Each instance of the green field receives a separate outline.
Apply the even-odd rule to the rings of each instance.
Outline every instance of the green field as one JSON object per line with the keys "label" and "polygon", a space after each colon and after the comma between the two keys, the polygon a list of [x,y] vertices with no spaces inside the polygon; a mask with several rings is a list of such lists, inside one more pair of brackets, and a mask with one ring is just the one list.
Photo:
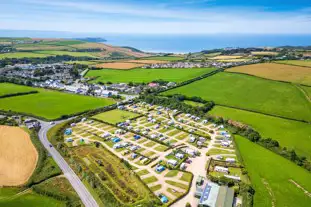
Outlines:
{"label": "green field", "polygon": [[57,41],[45,41],[41,43],[44,44],[51,45],[62,46],[66,46],[80,44],[85,43],[85,42],[78,40],[59,40]]}
{"label": "green field", "polygon": [[186,100],[183,102],[189,105],[197,107],[201,107],[205,105],[202,103],[192,101]]}
{"label": "green field", "polygon": [[98,62],[86,61],[69,61],[65,63],[70,64],[74,64],[89,65],[93,65],[98,64]]}
{"label": "green field", "polygon": [[291,84],[267,80],[246,75],[229,73],[224,72],[212,76],[181,87],[164,92],[163,95],[178,94],[182,94],[188,96],[198,96],[206,100],[211,100],[218,104],[246,109],[258,112],[302,120],[311,121],[311,104],[307,100],[301,91]]}
{"label": "green field", "polygon": [[80,52],[61,51],[57,51],[48,50],[44,51],[35,51],[36,54],[40,54],[53,56],[60,55],[58,56],[62,55],[66,55],[76,57],[88,57],[97,58],[96,53]]}
{"label": "green field", "polygon": [[0,110],[20,112],[31,114],[42,117],[48,119],[55,119],[59,118],[63,115],[67,115],[74,114],[81,112],[106,106],[114,103],[112,99],[97,98],[86,96],[65,93],[37,88],[36,89],[39,93],[30,95],[18,96],[2,99],[0,103]]}
{"label": "green field", "polygon": [[304,90],[302,91],[305,91],[306,94],[309,98],[311,101],[311,87],[303,86],[300,87]]}
{"label": "green field", "polygon": [[[310,205],[311,199],[300,189],[295,185],[289,181],[291,179],[308,191],[311,192],[311,174],[302,168],[288,160],[258,145],[251,142],[245,138],[236,135],[235,140],[251,180],[252,184],[255,189],[254,203],[254,207],[271,207],[273,199],[275,207],[293,206],[298,207],[305,207]],[[269,188],[272,196],[269,193]]]}
{"label": "green field", "polygon": [[17,52],[13,53],[6,53],[0,54],[0,59],[9,58],[42,58],[50,56],[54,56],[53,55],[45,54],[36,53],[28,52]]}
{"label": "green field", "polygon": [[217,106],[209,113],[214,115],[224,117],[224,118],[239,121],[250,126],[260,133],[264,138],[271,138],[278,141],[282,147],[286,147],[289,149],[294,149],[299,155],[303,155],[311,159],[311,125],[306,123],[279,118],[246,111],[224,107]]}
{"label": "green field", "polygon": [[66,206],[65,202],[62,202],[49,197],[43,196],[38,194],[31,191],[26,191],[26,192],[22,194],[18,194],[20,191],[18,189],[10,188],[0,188],[0,206],[7,207],[37,207],[41,206],[41,207],[45,206],[52,207],[64,207]]}
{"label": "green field", "polygon": [[14,84],[8,83],[0,83],[0,96],[6,95],[9,94],[23,93],[24,92],[36,91],[36,89],[34,88],[22,86]]}
{"label": "green field", "polygon": [[183,58],[185,57],[175,56],[156,56],[152,57],[142,58],[145,60],[156,60],[171,61],[177,61],[185,59]]}
{"label": "green field", "polygon": [[281,61],[276,61],[276,63],[279,63],[293,65],[302,66],[311,67],[311,60],[279,60]]}
{"label": "green field", "polygon": [[188,80],[210,72],[216,69],[213,68],[198,68],[194,69],[143,69],[121,70],[113,70],[109,69],[95,70],[90,70],[86,75],[86,77],[99,77],[92,82],[105,82],[109,81],[115,83],[123,83],[121,82],[127,83],[132,81],[137,83],[142,82],[150,82],[156,80],[162,79],[168,81],[176,82],[180,82]]}
{"label": "green field", "polygon": [[121,122],[123,122],[129,119],[135,118],[136,117],[141,115],[127,111],[119,110],[120,109],[116,109],[114,110],[113,110],[101,113],[94,116],[93,117],[93,118],[104,121],[109,123],[114,124]]}

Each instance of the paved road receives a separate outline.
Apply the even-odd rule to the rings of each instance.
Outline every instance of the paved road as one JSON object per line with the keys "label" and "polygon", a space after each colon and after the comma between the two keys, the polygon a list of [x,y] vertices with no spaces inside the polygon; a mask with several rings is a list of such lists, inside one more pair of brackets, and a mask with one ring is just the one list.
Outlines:
{"label": "paved road", "polygon": [[[54,159],[55,161],[63,172],[65,176],[71,184],[72,186],[79,196],[85,207],[98,207],[98,204],[79,178],[75,173],[70,167],[64,159],[58,152],[54,147],[50,147],[50,143],[47,138],[47,131],[52,127],[49,123],[41,121],[41,129],[39,132],[39,138],[42,143]],[[56,123],[60,123],[62,122],[58,122]]]}

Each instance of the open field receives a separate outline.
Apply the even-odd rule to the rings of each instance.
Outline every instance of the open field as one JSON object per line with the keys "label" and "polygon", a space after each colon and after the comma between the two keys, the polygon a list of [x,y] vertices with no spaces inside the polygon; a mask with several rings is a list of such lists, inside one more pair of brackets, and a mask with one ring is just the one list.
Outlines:
{"label": "open field", "polygon": [[242,62],[252,60],[250,59],[244,58],[241,58],[237,59],[223,59],[217,61],[219,62]]}
{"label": "open field", "polygon": [[301,86],[301,87],[305,93],[309,98],[309,99],[311,103],[311,87],[303,86]]}
{"label": "open field", "polygon": [[236,59],[241,58],[244,56],[230,55],[220,55],[216,56],[209,59],[218,60],[223,60]]}
{"label": "open field", "polygon": [[201,107],[205,105],[202,103],[192,101],[186,100],[183,102],[189,105],[197,107]]}
{"label": "open field", "polygon": [[309,206],[311,198],[307,196],[304,192],[291,182],[292,180],[311,193],[311,174],[304,169],[300,167],[288,160],[258,145],[251,142],[245,138],[236,135],[235,140],[239,150],[255,190],[254,203],[254,207],[264,207],[271,206],[280,207],[289,206],[302,207]]}
{"label": "open field", "polygon": [[92,65],[99,64],[97,62],[87,61],[69,61],[65,63],[70,64],[75,64],[88,65]]}
{"label": "open field", "polygon": [[276,52],[262,51],[260,52],[251,52],[252,55],[259,56],[275,56],[279,54]]}
{"label": "open field", "polygon": [[177,56],[154,56],[152,57],[147,57],[142,59],[147,60],[154,60],[169,61],[177,61],[185,59],[183,58],[185,57]]}
{"label": "open field", "polygon": [[212,100],[217,104],[235,107],[275,115],[302,120],[311,121],[311,106],[304,96],[301,91],[291,84],[273,81],[272,81],[246,75],[223,72],[181,87],[164,92],[163,95],[178,94],[182,94],[188,96],[198,96],[206,100]]}
{"label": "open field", "polygon": [[0,54],[0,59],[9,58],[42,58],[50,56],[54,56],[55,55],[45,54],[36,53],[28,52],[17,52],[13,53],[6,53]]}
{"label": "open field", "polygon": [[265,138],[271,138],[278,141],[282,147],[286,147],[289,149],[294,149],[297,154],[305,156],[311,160],[311,145],[310,147],[311,139],[311,126],[310,124],[293,121],[260,114],[246,111],[219,106],[215,106],[210,114],[223,117],[229,119],[239,121],[250,126],[256,130]]}
{"label": "open field", "polygon": [[120,109],[116,109],[114,110],[113,110],[101,113],[94,116],[93,117],[93,118],[104,121],[114,124],[121,122],[123,122],[129,119],[135,118],[136,117],[140,115],[132,112],[119,110]]}
{"label": "open field", "polygon": [[115,83],[119,83],[126,82],[124,83],[133,82],[145,82],[145,83],[161,79],[168,81],[176,82],[180,82],[191,79],[210,72],[216,69],[212,68],[206,68],[184,69],[175,69],[138,69],[119,71],[121,70],[90,70],[86,75],[86,77],[99,77],[92,82],[105,82],[109,81]]}
{"label": "open field", "polygon": [[50,197],[40,195],[30,190],[23,193],[24,194],[20,194],[19,195],[20,191],[19,189],[9,188],[0,188],[0,206],[11,207],[35,207],[39,206],[58,207],[66,207],[66,203],[54,199]]}
{"label": "open field", "polygon": [[0,126],[0,150],[1,154],[0,165],[1,166],[0,171],[0,186],[16,186],[24,184],[29,178],[32,174],[36,166],[38,158],[38,154],[30,139],[29,135],[25,131],[20,128],[16,127],[4,126]]}
{"label": "open field", "polygon": [[126,62],[134,63],[147,64],[165,63],[169,62],[168,61],[160,60],[149,60],[139,59],[137,60],[130,60]]}
{"label": "open field", "polygon": [[[311,68],[290,65],[271,63],[264,63],[262,64],[258,64],[248,65],[231,68],[225,71],[231,72],[235,72],[248,74],[257,76],[269,79],[276,80],[291,82],[308,85],[311,85]],[[310,64],[311,66],[311,61]]]}
{"label": "open field", "polygon": [[279,60],[281,61],[276,61],[276,63],[279,63],[293,65],[302,66],[311,67],[311,60]]}
{"label": "open field", "polygon": [[135,63],[131,62],[114,62],[110,63],[106,63],[96,64],[95,66],[96,68],[111,69],[128,69],[137,68],[143,66],[144,64]]}
{"label": "open field", "polygon": [[0,83],[0,96],[11,94],[21,93],[26,92],[34,91],[36,90],[35,88],[27,87],[19,85],[8,83]]}
{"label": "open field", "polygon": [[59,50],[57,51],[64,50],[69,50],[71,49],[65,46],[61,46],[47,45],[36,45],[30,44],[26,44],[24,45],[17,45],[16,49],[19,51],[31,51],[48,50]]}
{"label": "open field", "polygon": [[64,115],[76,114],[77,113],[106,106],[114,103],[114,101],[110,99],[101,98],[97,98],[86,96],[64,93],[55,91],[47,90],[36,88],[39,92],[39,93],[28,95],[18,96],[2,99],[0,103],[0,110],[20,112],[31,114],[49,119],[55,119],[59,118]]}
{"label": "open field", "polygon": [[35,51],[36,54],[44,54],[52,56],[61,55],[66,55],[76,57],[88,57],[97,58],[99,56],[98,53],[81,52],[77,52],[63,51],[51,51],[48,50],[44,51]]}

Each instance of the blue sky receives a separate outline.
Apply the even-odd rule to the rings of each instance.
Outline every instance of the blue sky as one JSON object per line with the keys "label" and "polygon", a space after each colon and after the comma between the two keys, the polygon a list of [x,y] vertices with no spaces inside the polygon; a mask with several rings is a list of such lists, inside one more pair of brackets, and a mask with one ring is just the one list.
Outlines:
{"label": "blue sky", "polygon": [[0,17],[0,29],[37,30],[81,32],[90,33],[110,33],[133,34],[213,34],[217,33],[268,34],[311,34],[311,0],[16,0],[4,1],[0,0],[0,6],[1,10]]}

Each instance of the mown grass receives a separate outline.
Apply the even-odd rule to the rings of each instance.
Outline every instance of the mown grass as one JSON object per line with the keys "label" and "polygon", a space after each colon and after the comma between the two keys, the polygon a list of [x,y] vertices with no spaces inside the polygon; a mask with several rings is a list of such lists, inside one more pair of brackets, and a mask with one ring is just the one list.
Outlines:
{"label": "mown grass", "polygon": [[8,83],[0,83],[0,96],[6,95],[9,94],[13,94],[25,92],[35,91],[36,89],[34,88],[22,86],[14,84]]}
{"label": "mown grass", "polygon": [[197,107],[201,107],[205,105],[202,103],[192,101],[186,100],[183,102],[189,105]]}
{"label": "mown grass", "polygon": [[22,58],[42,58],[51,56],[55,56],[54,55],[48,54],[44,54],[28,52],[15,52],[13,53],[6,53],[0,54],[0,59],[9,58],[17,58],[15,59]]}
{"label": "mown grass", "polygon": [[188,189],[188,186],[184,184],[177,182],[169,180],[165,180],[165,182],[173,186],[186,190]]}
{"label": "mown grass", "polygon": [[[236,135],[235,140],[251,180],[252,184],[255,189],[254,203],[254,207],[263,207],[272,206],[272,202],[274,199],[274,207],[280,207],[289,206],[302,207],[309,206],[310,202],[310,198],[300,189],[292,183],[290,182],[290,178],[311,193],[311,174],[302,168],[288,160],[256,144],[251,142],[245,138]],[[271,189],[269,194],[269,189]]]}
{"label": "mown grass", "polygon": [[218,106],[216,106],[210,113],[214,115],[220,116],[225,118],[234,120],[239,121],[250,126],[256,130],[265,138],[271,138],[278,141],[282,147],[286,147],[289,149],[294,149],[299,155],[303,155],[311,159],[311,125],[307,123],[303,123],[301,122],[288,120],[260,114],[241,110]]}
{"label": "mown grass", "polygon": [[20,191],[16,189],[2,188],[0,188],[0,206],[7,207],[34,207],[39,206],[60,207],[65,207],[67,203],[59,201],[50,197],[43,196],[33,192],[31,190],[19,195],[18,194]]}
{"label": "mown grass", "polygon": [[161,79],[166,81],[179,82],[185,81],[199,76],[210,72],[216,69],[210,68],[180,69],[175,69],[171,68],[167,69],[143,69],[121,70],[104,69],[100,70],[90,70],[86,75],[86,77],[99,77],[91,82],[102,82],[125,83],[131,82],[140,83],[144,82],[147,83],[152,81]]}
{"label": "mown grass", "polygon": [[306,99],[302,92],[293,85],[285,83],[267,80],[246,75],[230,73],[219,73],[212,76],[175,89],[164,92],[163,95],[182,94],[188,96],[198,96],[206,100],[212,100],[217,104],[240,108],[254,111],[269,114],[291,118],[301,120],[311,121],[311,104]]}
{"label": "mown grass", "polygon": [[113,110],[101,113],[94,116],[93,117],[93,118],[104,121],[110,123],[115,124],[121,122],[123,122],[129,119],[135,118],[136,117],[141,115],[132,112],[120,110],[118,109],[114,109],[116,110]]}
{"label": "mown grass", "polygon": [[[76,114],[77,113],[106,106],[114,103],[114,101],[110,99],[97,98],[86,96],[71,94],[48,90],[38,88],[34,89],[40,92],[35,94],[5,98],[1,100],[0,105],[0,110],[20,112],[34,115],[45,118],[50,120],[59,118],[64,115]],[[12,94],[14,91],[12,89]]]}
{"label": "mown grass", "polygon": [[169,172],[165,174],[165,177],[176,177],[179,171],[177,170],[170,170]]}

